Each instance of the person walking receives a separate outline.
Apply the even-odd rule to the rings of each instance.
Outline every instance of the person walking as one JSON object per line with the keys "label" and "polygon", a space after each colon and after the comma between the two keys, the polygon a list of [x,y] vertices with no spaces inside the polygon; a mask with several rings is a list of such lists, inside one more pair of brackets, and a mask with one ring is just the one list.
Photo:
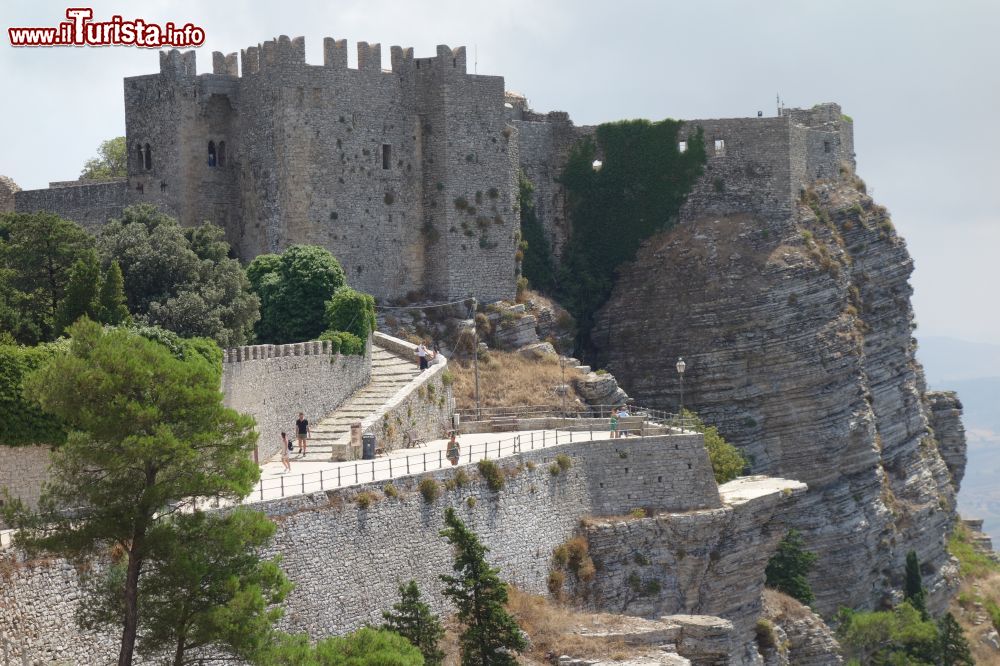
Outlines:
{"label": "person walking", "polygon": [[611,438],[618,438],[618,414],[616,410],[612,408],[610,419],[610,430]]}
{"label": "person walking", "polygon": [[281,434],[281,459],[285,472],[290,471],[290,464],[289,453],[291,445],[288,439],[286,432],[282,431]]}
{"label": "person walking", "polygon": [[419,369],[422,371],[428,368],[428,350],[424,342],[422,340],[417,347],[415,352],[418,357]]}
{"label": "person walking", "polygon": [[447,457],[453,466],[457,465],[460,457],[460,446],[457,440],[457,430],[451,430],[450,436],[450,440],[447,447]]}
{"label": "person walking", "polygon": [[303,412],[298,412],[298,418],[295,423],[296,427],[296,433],[299,449],[298,454],[301,458],[305,456],[307,448],[307,440],[310,435],[311,437],[311,428],[309,422],[304,416]]}

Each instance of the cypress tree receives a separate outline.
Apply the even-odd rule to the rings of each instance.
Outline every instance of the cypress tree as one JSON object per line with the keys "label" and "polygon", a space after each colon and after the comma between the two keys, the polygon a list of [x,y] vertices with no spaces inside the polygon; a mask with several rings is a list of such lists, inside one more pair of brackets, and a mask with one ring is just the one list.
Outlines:
{"label": "cypress tree", "polygon": [[779,544],[777,552],[768,563],[765,571],[766,575],[766,585],[795,598],[804,604],[810,604],[815,598],[807,579],[807,575],[817,559],[817,555],[804,549],[805,544],[799,532],[793,529],[789,531]]}
{"label": "cypress tree", "polygon": [[88,251],[71,266],[65,295],[57,307],[55,321],[55,330],[57,335],[62,333],[68,326],[84,315],[92,319],[99,319],[98,295],[100,272],[96,254],[92,251]]}
{"label": "cypress tree", "polygon": [[499,578],[499,570],[489,566],[485,559],[487,549],[457,515],[454,509],[449,507],[445,514],[446,529],[440,533],[455,547],[454,570],[457,576],[441,575],[441,580],[445,583],[444,596],[450,598],[457,608],[459,621],[465,626],[460,638],[463,666],[515,666],[517,661],[513,653],[527,649],[527,641],[516,621],[505,609],[508,596],[506,583]]}
{"label": "cypress tree", "polygon": [[905,599],[910,602],[915,609],[920,612],[922,619],[926,620],[929,618],[926,606],[926,589],[922,583],[922,579],[918,557],[914,550],[907,552],[906,563],[905,584],[904,593]]}
{"label": "cypress tree", "polygon": [[412,579],[407,585],[400,585],[399,590],[402,600],[393,606],[393,611],[383,613],[384,622],[382,629],[394,632],[408,639],[423,654],[425,666],[438,666],[443,662],[444,654],[438,647],[438,643],[445,633],[440,621],[430,610],[429,606],[421,601],[418,586]]}
{"label": "cypress tree", "polygon": [[130,319],[126,303],[126,298],[124,290],[124,282],[122,272],[117,260],[112,260],[103,280],[98,299],[100,321],[107,324],[114,325],[125,323]]}

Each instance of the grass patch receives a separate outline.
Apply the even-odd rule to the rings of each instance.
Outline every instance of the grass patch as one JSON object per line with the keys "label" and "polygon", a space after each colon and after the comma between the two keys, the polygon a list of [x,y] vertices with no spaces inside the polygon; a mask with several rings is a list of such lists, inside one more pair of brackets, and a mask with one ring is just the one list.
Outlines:
{"label": "grass patch", "polygon": [[383,489],[385,496],[394,499],[399,497],[399,491],[392,483],[388,483]]}
{"label": "grass patch", "polygon": [[[559,404],[561,399],[555,392],[555,388],[562,383],[562,372],[557,357],[543,357],[536,359],[528,359],[515,352],[503,352],[491,349],[488,362],[479,362],[480,384],[480,402],[482,407],[537,405],[541,403],[550,404]],[[448,363],[454,375],[452,388],[457,409],[472,409],[476,407],[474,369],[471,360]],[[567,411],[575,411],[583,409],[575,399],[582,397],[575,392],[575,380],[584,376],[574,368],[565,367],[565,380],[571,389],[565,400]]]}
{"label": "grass patch", "polygon": [[367,491],[362,491],[357,494],[354,499],[360,509],[367,509],[379,499],[373,492]]}
{"label": "grass patch", "polygon": [[478,464],[479,471],[485,480],[488,488],[494,492],[498,492],[503,489],[505,482],[504,476],[499,466],[493,460],[481,460]]}
{"label": "grass patch", "polygon": [[993,573],[1000,573],[1000,565],[985,555],[976,550],[971,541],[971,533],[966,525],[958,523],[953,531],[948,544],[949,553],[958,559],[960,564],[960,572],[963,577],[970,576],[978,578],[985,577]]}

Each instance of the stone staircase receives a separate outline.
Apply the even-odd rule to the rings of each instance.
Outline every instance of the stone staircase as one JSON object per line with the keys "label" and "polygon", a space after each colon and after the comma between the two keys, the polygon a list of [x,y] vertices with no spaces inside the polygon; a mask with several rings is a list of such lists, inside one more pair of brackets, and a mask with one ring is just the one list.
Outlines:
{"label": "stone staircase", "polygon": [[[312,425],[312,437],[308,443],[306,460],[326,461],[330,459],[334,444],[349,444],[351,424],[358,422],[375,411],[384,404],[399,390],[419,374],[419,369],[414,359],[404,358],[376,345],[372,345],[372,370],[370,383],[356,392],[338,409]],[[297,451],[297,445],[291,454],[294,461]]]}

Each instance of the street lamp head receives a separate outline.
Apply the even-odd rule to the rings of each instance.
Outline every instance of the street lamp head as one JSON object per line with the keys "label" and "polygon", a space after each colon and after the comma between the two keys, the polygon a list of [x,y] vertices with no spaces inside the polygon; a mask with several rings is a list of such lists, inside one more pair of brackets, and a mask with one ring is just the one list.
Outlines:
{"label": "street lamp head", "polygon": [[676,369],[679,374],[682,375],[684,374],[686,368],[686,364],[682,357],[678,357],[676,365]]}

